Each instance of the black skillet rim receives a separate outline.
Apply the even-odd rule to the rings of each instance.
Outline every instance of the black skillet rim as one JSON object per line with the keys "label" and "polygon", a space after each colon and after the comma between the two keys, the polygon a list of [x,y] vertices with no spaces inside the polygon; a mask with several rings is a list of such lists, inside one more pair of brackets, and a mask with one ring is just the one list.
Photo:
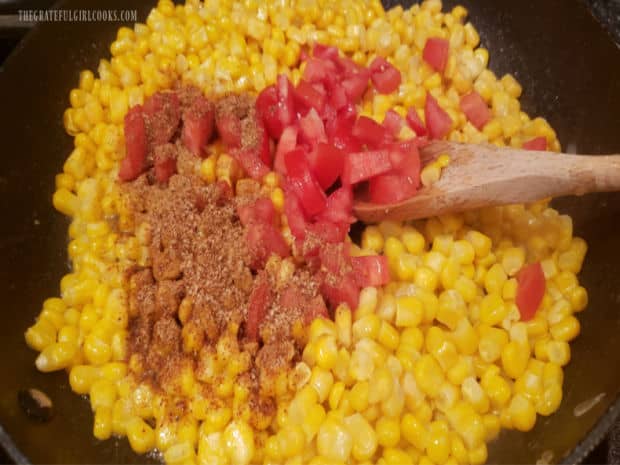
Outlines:
{"label": "black skillet rim", "polygon": [[[561,464],[577,464],[581,463],[593,449],[599,445],[617,420],[620,420],[620,395],[618,395],[602,416],[597,421],[595,425],[579,443],[574,448],[571,452],[562,459]],[[17,446],[11,437],[0,423],[0,445],[12,460],[18,464],[28,464],[32,463],[29,459]],[[10,66],[15,56],[19,54],[29,43],[40,27],[34,26],[17,45],[0,67],[0,73],[6,66]],[[614,39],[610,33],[598,20],[597,22],[612,42]],[[60,0],[51,5],[52,10],[58,8],[64,1]]]}

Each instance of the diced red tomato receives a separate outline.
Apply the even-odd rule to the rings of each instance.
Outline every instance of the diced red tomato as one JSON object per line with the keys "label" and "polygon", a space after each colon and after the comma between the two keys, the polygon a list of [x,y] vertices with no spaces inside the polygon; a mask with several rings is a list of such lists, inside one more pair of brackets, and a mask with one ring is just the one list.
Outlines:
{"label": "diced red tomato", "polygon": [[408,110],[406,119],[408,124],[411,128],[415,132],[417,136],[426,136],[427,132],[426,128],[419,115],[417,111],[413,106]]}
{"label": "diced red tomato", "polygon": [[313,56],[324,59],[330,60],[334,60],[339,57],[339,53],[337,48],[333,46],[330,46],[318,43],[315,43],[313,49]]}
{"label": "diced red tomato", "polygon": [[386,138],[387,132],[384,127],[369,117],[364,116],[360,116],[354,123],[351,134],[358,139],[358,140],[372,148],[376,148],[380,146]]}
{"label": "diced red tomato", "polygon": [[249,339],[253,341],[258,341],[260,324],[264,319],[272,299],[270,283],[265,271],[259,273],[258,277],[254,282],[253,288],[250,295],[248,305],[248,316],[246,324],[246,333]]}
{"label": "diced red tomato", "polygon": [[339,275],[345,273],[350,267],[350,245],[346,241],[341,243],[328,243],[323,245],[320,249],[319,254],[319,258],[324,269],[333,275]]}
{"label": "diced red tomato", "polygon": [[307,160],[305,156],[305,152],[301,149],[297,149],[285,155],[285,163],[288,175],[289,186],[299,200],[305,212],[310,218],[322,212],[326,206],[326,198],[324,193],[316,179],[312,174]]}
{"label": "diced red tomato", "polygon": [[338,224],[345,224],[352,223],[356,220],[351,214],[353,202],[353,196],[351,188],[347,186],[342,186],[330,194],[327,198],[327,205],[325,211],[319,215],[318,219],[327,221]]}
{"label": "diced red tomato", "polygon": [[278,104],[278,116],[283,127],[290,125],[294,120],[295,116],[294,99],[293,97],[294,91],[292,84],[286,75],[279,75],[277,78]]}
{"label": "diced red tomato", "polygon": [[332,308],[337,307],[340,303],[345,302],[353,311],[357,308],[359,300],[359,288],[351,274],[340,276],[326,276],[321,285],[321,292]]}
{"label": "diced red tomato", "polygon": [[353,274],[357,283],[361,287],[376,286],[380,286],[388,283],[390,279],[389,267],[387,257],[383,255],[367,256],[351,257],[351,262],[353,270]]}
{"label": "diced red tomato", "polygon": [[518,285],[516,298],[515,300],[523,321],[527,321],[533,318],[540,305],[545,293],[546,283],[541,263],[537,262],[532,264],[528,265],[521,269],[517,275],[517,279]]}
{"label": "diced red tomato", "polygon": [[298,130],[297,126],[288,126],[283,131],[278,143],[274,160],[274,170],[279,173],[285,175],[286,173],[286,167],[284,161],[284,155],[289,152],[295,149],[297,145],[297,140]]}
{"label": "diced red tomato", "polygon": [[547,150],[547,142],[546,138],[541,136],[542,137],[537,137],[532,139],[525,142],[522,147],[527,150],[543,151]]}
{"label": "diced red tomato", "polygon": [[169,142],[175,133],[181,119],[179,98],[176,92],[165,91],[163,92],[158,92],[154,94],[146,100],[143,106],[146,123],[149,129],[150,141],[154,146]]}
{"label": "diced red tomato", "polygon": [[290,255],[290,248],[282,236],[281,232],[271,224],[261,223],[259,224],[254,224],[246,228],[246,239],[248,247],[252,260],[250,265],[254,270],[262,269],[270,256],[274,254],[284,258]]}
{"label": "diced red tomato", "polygon": [[284,211],[292,235],[299,239],[303,239],[305,237],[306,225],[306,219],[298,198],[292,190],[286,188],[285,192]]}
{"label": "diced red tomato", "polygon": [[242,224],[247,227],[253,224],[273,224],[275,216],[275,209],[271,200],[264,197],[260,197],[255,202],[237,206],[237,213]]}
{"label": "diced red tomato", "polygon": [[311,108],[306,115],[299,120],[300,132],[303,141],[307,143],[311,146],[315,145],[319,142],[326,142],[327,139],[323,122],[315,109]]}
{"label": "diced red tomato", "polygon": [[256,107],[258,115],[262,120],[271,138],[277,139],[281,137],[284,126],[279,118],[278,109],[278,94],[275,86],[271,85],[263,89],[259,94],[256,101]]}
{"label": "diced red tomato", "polygon": [[450,130],[452,125],[452,121],[450,117],[439,105],[433,96],[429,93],[427,93],[425,107],[425,117],[426,123],[431,139],[440,139],[446,135],[447,135]]}
{"label": "diced red tomato", "polygon": [[401,72],[381,56],[377,56],[370,65],[371,79],[378,92],[384,94],[389,94],[397,90],[401,83]]}
{"label": "diced red tomato", "polygon": [[324,318],[329,319],[329,313],[322,297],[317,295],[316,297],[309,301],[305,307],[304,312],[304,324],[309,325],[317,318]]}
{"label": "diced red tomato", "polygon": [[160,183],[165,183],[176,171],[175,146],[169,143],[167,144],[163,144],[155,147],[153,156],[154,162],[154,172],[156,180]]}
{"label": "diced red tomato", "polygon": [[329,103],[335,110],[339,110],[347,105],[348,99],[345,89],[339,86],[332,89],[331,94],[329,97]]}
{"label": "diced red tomato", "polygon": [[378,175],[386,173],[392,169],[392,163],[391,163],[388,150],[377,150],[371,151],[361,152],[346,154],[341,179],[344,185],[351,185],[371,178]]}
{"label": "diced red tomato", "polygon": [[313,151],[309,154],[308,158],[312,171],[323,190],[329,188],[338,178],[342,172],[344,160],[344,152],[331,144],[319,142]]}
{"label": "diced red tomato", "polygon": [[364,75],[352,75],[341,82],[342,87],[350,101],[357,102],[362,96],[366,90],[368,86],[368,77]]}
{"label": "diced red tomato", "polygon": [[221,114],[216,116],[215,121],[218,132],[223,142],[230,148],[240,147],[241,143],[241,122],[239,118],[232,114]]}
{"label": "diced red tomato", "polygon": [[423,52],[423,59],[435,70],[439,72],[443,72],[447,64],[449,52],[449,41],[442,38],[435,37],[427,39]]}
{"label": "diced red tomato", "polygon": [[183,114],[183,124],[182,139],[183,143],[194,155],[201,156],[203,147],[205,147],[212,135],[214,127],[214,111],[213,106],[204,96],[199,96]]}
{"label": "diced red tomato", "polygon": [[460,101],[460,107],[469,121],[477,128],[481,130],[491,118],[491,112],[483,98],[475,91],[473,91],[463,96]]}
{"label": "diced red tomato", "polygon": [[403,126],[404,122],[403,118],[395,111],[393,109],[389,109],[386,113],[384,119],[382,123],[383,127],[392,135],[397,138]]}
{"label": "diced red tomato", "polygon": [[134,179],[140,175],[144,169],[147,152],[147,146],[146,127],[143,115],[143,111],[142,106],[138,105],[131,108],[126,115],[124,119],[124,129],[126,154],[120,165],[119,174],[120,181],[129,181]]}
{"label": "diced red tomato", "polygon": [[371,203],[384,204],[397,203],[413,196],[417,191],[417,183],[409,177],[399,174],[390,173],[377,176],[369,180],[369,195]]}
{"label": "diced red tomato", "polygon": [[321,115],[325,106],[326,96],[323,88],[323,93],[309,82],[301,79],[294,91],[295,100],[308,108],[314,108]]}
{"label": "diced red tomato", "polygon": [[257,148],[241,149],[230,151],[231,155],[236,159],[247,174],[253,179],[260,180],[270,171],[268,166],[258,157]]}
{"label": "diced red tomato", "polygon": [[335,70],[335,67],[332,62],[316,57],[310,57],[306,62],[304,70],[303,79],[310,83],[321,82],[325,81],[327,79],[327,75]]}
{"label": "diced red tomato", "polygon": [[[332,243],[340,243],[344,240],[349,229],[349,223],[334,223],[330,221],[318,220],[314,223],[308,224],[306,230],[307,233],[312,233],[323,242]],[[320,244],[316,245],[320,247]]]}

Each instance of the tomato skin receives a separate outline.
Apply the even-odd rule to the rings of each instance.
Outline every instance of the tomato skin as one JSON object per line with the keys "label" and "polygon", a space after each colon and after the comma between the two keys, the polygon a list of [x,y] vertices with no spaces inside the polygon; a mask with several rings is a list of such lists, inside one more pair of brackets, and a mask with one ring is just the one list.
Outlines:
{"label": "tomato skin", "polygon": [[354,310],[357,308],[359,301],[359,287],[356,283],[353,277],[349,273],[349,275],[326,277],[323,281],[320,288],[322,294],[330,304],[333,309],[343,302],[347,304],[350,309]]}
{"label": "tomato skin", "polygon": [[248,315],[246,323],[246,334],[251,341],[258,341],[259,335],[259,328],[261,323],[267,314],[267,311],[272,299],[272,294],[270,285],[265,271],[261,271],[254,282],[253,288],[250,295],[248,305]]}
{"label": "tomato skin", "polygon": [[319,142],[313,151],[308,156],[311,168],[320,186],[324,189],[328,189],[338,178],[342,174],[345,153],[333,145],[327,143]]}
{"label": "tomato skin", "polygon": [[369,256],[351,257],[351,262],[353,270],[353,274],[357,283],[361,287],[376,286],[380,286],[388,283],[390,279],[389,267],[387,257],[383,255],[378,255],[376,256]]}
{"label": "tomato skin", "polygon": [[546,283],[544,273],[540,262],[536,262],[524,267],[518,272],[517,277],[518,287],[515,301],[521,315],[521,320],[527,321],[533,318],[541,303],[545,293]]}
{"label": "tomato skin", "polygon": [[300,134],[302,140],[311,146],[315,146],[319,142],[326,142],[327,139],[323,122],[315,109],[311,108],[306,115],[299,120]]}
{"label": "tomato skin", "polygon": [[419,115],[417,111],[414,107],[410,107],[407,113],[406,119],[409,126],[415,132],[417,136],[424,136],[427,134],[427,130]]}
{"label": "tomato skin", "polygon": [[190,152],[197,156],[203,155],[203,149],[206,145],[213,134],[214,126],[214,109],[212,104],[203,96],[199,96],[183,114],[182,143],[187,147]]}
{"label": "tomato skin", "polygon": [[446,39],[434,37],[428,39],[423,50],[423,60],[425,61],[435,70],[442,73],[445,69],[448,60],[449,50],[449,41]]}
{"label": "tomato skin", "polygon": [[326,207],[326,198],[325,194],[316,180],[310,171],[309,165],[303,150],[299,148],[285,155],[285,163],[288,175],[288,186],[295,194],[308,217],[312,217],[322,212]]}
{"label": "tomato skin", "polygon": [[401,83],[401,72],[381,56],[377,56],[370,65],[371,79],[378,92],[384,94],[389,94],[397,90]]}
{"label": "tomato skin", "polygon": [[372,148],[376,148],[380,146],[385,139],[388,131],[381,125],[369,117],[363,116],[359,116],[355,122],[352,129],[351,134],[361,142]]}
{"label": "tomato skin", "polygon": [[404,124],[404,120],[397,112],[390,108],[386,113],[384,119],[382,123],[383,127],[388,131],[388,133],[395,137],[398,136]]}
{"label": "tomato skin", "polygon": [[154,94],[145,101],[143,107],[146,123],[149,130],[151,145],[155,146],[169,142],[175,134],[181,118],[179,97],[176,92],[162,91]]}
{"label": "tomato skin", "polygon": [[325,89],[321,92],[309,82],[301,79],[294,91],[295,100],[302,105],[309,108],[313,108],[320,114],[322,114],[325,106],[326,100]]}
{"label": "tomato skin", "polygon": [[222,114],[220,115],[216,115],[215,121],[217,129],[221,139],[227,147],[232,148],[241,147],[241,120],[234,115],[230,114]]}
{"label": "tomato skin", "polygon": [[346,154],[341,179],[344,185],[351,185],[371,178],[378,175],[384,174],[392,169],[392,164],[387,150],[369,151],[352,153]]}
{"label": "tomato skin", "polygon": [[362,96],[365,92],[368,86],[368,77],[363,75],[354,75],[344,79],[341,84],[343,88],[346,95],[351,102],[357,102]]}
{"label": "tomato skin", "polygon": [[124,127],[126,154],[120,165],[118,177],[122,181],[129,181],[138,177],[144,171],[147,152],[147,143],[146,126],[143,114],[142,106],[138,105],[131,108],[126,115],[124,119]]}
{"label": "tomato skin", "polygon": [[475,91],[473,91],[468,94],[461,97],[460,103],[460,107],[468,119],[477,129],[481,130],[491,118],[491,112],[483,98]]}
{"label": "tomato skin", "polygon": [[440,139],[447,135],[452,126],[452,121],[450,117],[439,105],[433,96],[427,92],[425,106],[425,119],[429,134],[432,139]]}
{"label": "tomato skin", "polygon": [[265,126],[270,137],[277,139],[281,137],[284,126],[281,121],[278,114],[278,94],[275,86],[271,85],[263,89],[259,94],[256,101],[256,107],[257,113]]}
{"label": "tomato skin", "polygon": [[547,150],[547,141],[545,137],[541,136],[527,141],[523,143],[522,147],[527,150],[543,151]]}
{"label": "tomato skin", "polygon": [[289,126],[284,129],[278,143],[274,160],[274,170],[282,175],[286,175],[286,167],[284,161],[285,154],[295,149],[297,145],[298,130],[297,126]]}

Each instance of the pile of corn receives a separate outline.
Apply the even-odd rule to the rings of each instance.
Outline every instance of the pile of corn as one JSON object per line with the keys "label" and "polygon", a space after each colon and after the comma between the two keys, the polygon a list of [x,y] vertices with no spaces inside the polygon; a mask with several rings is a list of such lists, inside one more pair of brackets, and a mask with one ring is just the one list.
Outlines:
{"label": "pile of corn", "polygon": [[[308,0],[265,2],[254,0],[189,0],[184,6],[161,0],[144,24],[121,28],[110,48],[112,59],[100,61],[97,74],[83,70],[64,116],[65,130],[74,137],[75,147],[57,178],[53,206],[72,218],[68,251],[73,267],[60,283],[60,298],[47,299],[35,324],[25,332],[28,345],[40,352],[35,364],[41,371],[68,370],[73,391],[89,395],[94,415],[94,435],[100,439],[126,434],[133,449],[140,454],[157,447],[168,463],[235,464],[316,464],[360,463],[481,464],[487,459],[486,444],[503,428],[531,430],[538,415],[550,415],[561,403],[563,370],[570,358],[569,341],[579,334],[579,321],[572,315],[586,308],[587,294],[576,278],[588,247],[582,239],[572,237],[572,221],[541,202],[529,206],[517,205],[431,219],[410,224],[384,223],[366,228],[356,254],[384,253],[389,259],[393,281],[382,289],[364,288],[358,309],[337,308],[335,321],[317,320],[312,324],[303,358],[280,387],[278,413],[270,423],[255,429],[235,413],[244,396],[233,389],[223,390],[217,409],[193,399],[191,372],[181,382],[192,401],[186,414],[174,422],[165,413],[174,400],[135,382],[127,363],[127,305],[121,272],[132,264],[149,264],[144,238],[125,210],[116,182],[118,162],[124,155],[123,119],[128,108],[178,81],[199,85],[208,95],[259,91],[283,72],[298,82],[300,50],[313,41],[335,45],[362,65],[379,55],[385,56],[402,71],[403,83],[394,95],[366,93],[361,112],[380,121],[389,107],[404,115],[409,106],[422,110],[428,90],[454,121],[448,139],[518,147],[533,137],[544,136],[551,150],[560,150],[554,131],[543,118],[530,119],[519,107],[520,86],[510,74],[498,79],[487,67],[489,55],[462,6],[443,14],[440,0],[428,0],[407,10],[397,7],[385,12],[378,0]],[[533,320],[522,322],[515,304],[517,270],[531,261],[541,261],[548,286],[540,309]],[[200,172],[206,182],[224,179],[242,190],[241,172],[231,156],[218,152],[203,161]],[[459,110],[459,98],[474,88],[491,106],[493,119],[479,132]],[[444,75],[433,72],[420,58],[427,37],[449,38],[450,56]],[[280,211],[284,197],[273,172],[262,183]],[[438,173],[426,173],[430,183]]]}

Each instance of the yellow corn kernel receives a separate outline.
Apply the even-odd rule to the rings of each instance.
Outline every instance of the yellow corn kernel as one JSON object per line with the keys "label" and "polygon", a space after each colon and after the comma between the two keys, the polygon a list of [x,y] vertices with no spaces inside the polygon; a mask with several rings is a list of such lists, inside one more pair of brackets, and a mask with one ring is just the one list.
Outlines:
{"label": "yellow corn kernel", "polygon": [[98,407],[95,413],[93,429],[93,434],[96,438],[100,440],[104,440],[110,438],[112,433],[112,409],[109,407]]}
{"label": "yellow corn kernel", "polygon": [[36,368],[43,372],[49,372],[54,371],[68,367],[74,358],[78,349],[77,344],[65,342],[56,342],[45,347],[43,351],[40,353],[35,362]]}
{"label": "yellow corn kernel", "polygon": [[370,460],[377,450],[377,436],[371,425],[368,422],[361,414],[355,414],[344,418],[344,423],[352,438],[352,445],[351,454],[353,458],[361,462],[361,461]]}
{"label": "yellow corn kernel", "polygon": [[519,377],[526,368],[530,355],[530,350],[529,345],[519,343],[515,341],[510,341],[502,350],[502,365],[505,371],[510,377],[515,379]]}
{"label": "yellow corn kernel", "polygon": [[502,322],[508,313],[508,308],[498,293],[492,292],[494,293],[489,292],[482,300],[480,304],[480,313],[479,317],[481,322],[490,326],[497,325]]}
{"label": "yellow corn kernel", "polygon": [[346,304],[341,304],[336,308],[335,313],[334,319],[337,330],[337,335],[339,343],[346,347],[349,347],[352,341],[352,323],[351,325],[352,316],[351,311]]}
{"label": "yellow corn kernel", "polygon": [[327,419],[320,428],[317,435],[317,452],[328,460],[334,462],[346,462],[348,459],[352,450],[353,442],[351,435],[342,423],[334,419]]}
{"label": "yellow corn kernel", "polygon": [[350,390],[349,400],[353,409],[358,412],[362,412],[368,407],[369,403],[369,385],[368,381],[358,381]]}
{"label": "yellow corn kernel", "polygon": [[398,443],[400,439],[400,425],[398,420],[386,417],[382,417],[377,420],[375,425],[377,441],[382,447],[395,447]]}
{"label": "yellow corn kernel", "polygon": [[[357,341],[365,338],[376,339],[378,335],[381,325],[381,320],[375,313],[364,315],[352,324],[352,330],[353,340]],[[397,309],[397,321],[398,319],[398,307]]]}
{"label": "yellow corn kernel", "polygon": [[384,243],[384,239],[378,227],[374,226],[369,226],[365,228],[362,234],[361,242],[362,248],[367,250],[371,250],[377,253],[381,253],[383,249]]}
{"label": "yellow corn kernel", "polygon": [[574,312],[579,312],[585,309],[588,303],[588,295],[586,289],[581,286],[578,286],[570,291],[569,298],[572,308]]}
{"label": "yellow corn kernel", "polygon": [[421,390],[431,397],[435,397],[438,395],[440,387],[444,380],[444,374],[440,366],[431,355],[425,354],[414,362],[414,375],[417,383]]}
{"label": "yellow corn kernel", "polygon": [[579,334],[580,330],[580,324],[578,319],[573,316],[568,316],[555,324],[551,325],[550,332],[554,340],[559,341],[568,342],[575,338]]}
{"label": "yellow corn kernel", "polygon": [[402,242],[409,253],[415,255],[420,254],[424,250],[425,246],[425,241],[424,237],[421,233],[416,230],[412,228],[404,228],[401,238]]}
{"label": "yellow corn kernel", "polygon": [[520,431],[528,431],[532,429],[536,420],[536,411],[528,399],[524,396],[520,394],[516,394],[512,399],[509,406],[510,417],[514,428]]}
{"label": "yellow corn kernel", "polygon": [[155,446],[155,435],[154,431],[146,422],[139,418],[135,417],[128,422],[126,429],[127,436],[132,449],[139,454],[143,454],[147,452]]}
{"label": "yellow corn kernel", "polygon": [[436,317],[437,320],[445,325],[452,330],[455,329],[460,319],[464,317],[466,310],[465,302],[459,293],[454,290],[448,290],[441,293],[439,297],[438,307]]}
{"label": "yellow corn kernel", "polygon": [[88,394],[90,391],[93,384],[100,376],[100,370],[96,367],[89,365],[77,365],[71,368],[69,376],[69,380],[72,390],[78,394]]}
{"label": "yellow corn kernel", "polygon": [[398,327],[414,327],[419,325],[422,321],[424,313],[424,309],[421,301],[417,297],[409,296],[402,296],[397,298],[396,303],[396,314],[395,325]]}

